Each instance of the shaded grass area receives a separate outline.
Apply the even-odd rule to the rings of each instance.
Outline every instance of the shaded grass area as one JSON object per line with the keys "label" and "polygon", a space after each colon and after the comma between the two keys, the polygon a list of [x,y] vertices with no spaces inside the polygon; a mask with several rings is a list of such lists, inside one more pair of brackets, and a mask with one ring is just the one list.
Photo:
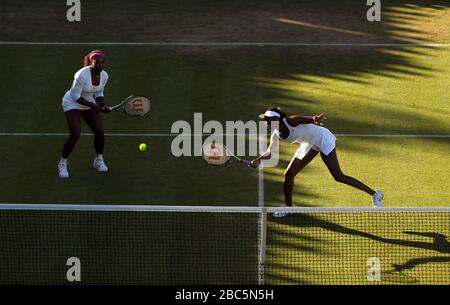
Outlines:
{"label": "shaded grass area", "polygon": [[[67,260],[70,256],[80,258],[83,284],[258,284],[258,236],[259,214],[247,213],[102,212],[24,211],[2,211],[0,226],[2,249],[0,256],[3,263],[0,272],[0,282],[11,284],[66,284]],[[267,242],[265,261],[265,284],[449,284],[450,245],[448,238],[450,231],[448,213],[417,212],[331,213],[310,212],[290,215],[283,219],[268,217]],[[376,258],[380,263],[381,281],[368,281],[367,276],[370,267],[367,260]]]}
{"label": "shaded grass area", "polygon": [[[106,89],[106,99],[109,104],[114,104],[135,91],[150,96],[153,101],[152,114],[143,120],[136,120],[115,115],[105,118],[107,131],[114,132],[170,132],[171,124],[178,120],[193,121],[193,112],[202,112],[204,121],[215,119],[224,122],[228,120],[255,120],[259,112],[269,105],[279,105],[289,113],[312,114],[321,111],[327,112],[329,118],[327,125],[334,133],[441,134],[450,133],[448,121],[449,109],[445,101],[447,89],[446,85],[450,69],[449,60],[450,52],[446,49],[400,48],[377,50],[370,48],[238,48],[184,48],[110,47],[104,49],[108,54],[107,70],[111,77]],[[64,118],[61,114],[60,100],[72,81],[74,71],[80,68],[82,56],[90,50],[85,47],[50,47],[2,47],[0,61],[6,71],[15,70],[14,74],[2,74],[1,87],[5,93],[0,114],[3,118],[0,126],[2,131],[20,131],[50,132],[66,130]],[[12,58],[21,57],[21,65],[17,66]],[[20,104],[22,112],[13,111]]]}
{"label": "shaded grass area", "polygon": [[[66,17],[67,7],[65,3],[57,0],[40,1],[18,0],[20,1],[6,0],[2,2],[0,36],[5,41],[109,41],[194,42],[215,41],[228,42],[245,41],[308,42],[335,43],[350,42],[358,43],[367,42],[389,43],[410,42],[449,42],[449,37],[446,32],[438,29],[447,27],[448,9],[449,2],[445,0],[387,0],[382,2],[382,22],[367,22],[366,15],[369,6],[358,0],[325,1],[294,1],[290,0],[274,1],[265,0],[233,1],[210,1],[200,0],[178,1],[150,1],[136,0],[124,2],[119,0],[99,1],[86,1],[82,2],[81,22],[67,22]],[[110,30],[120,27],[120,31]]]}
{"label": "shaded grass area", "polygon": [[[107,133],[168,133],[173,122],[179,120],[193,121],[193,112],[203,112],[203,120],[253,120],[268,105],[280,105],[289,113],[313,114],[324,111],[328,114],[327,128],[336,133],[405,134],[450,134],[447,78],[450,73],[450,54],[447,48],[273,47],[129,47],[107,46],[107,70],[111,76],[106,92],[107,103],[114,104],[133,92],[149,95],[153,102],[152,114],[138,121],[115,113],[103,118]],[[336,1],[339,5],[321,1],[231,1],[210,3],[205,1],[128,1],[125,9],[123,1],[83,1],[83,23],[66,23],[64,1],[48,1],[45,6],[38,2],[5,0],[0,11],[0,40],[53,41],[221,41],[332,42],[421,43],[450,41],[445,30],[448,19],[448,1],[384,1],[383,23],[368,23],[365,19],[365,1]],[[106,216],[102,215],[56,214],[40,218],[0,213],[6,217],[0,223],[4,258],[11,262],[0,274],[3,282],[65,283],[66,257],[79,255],[87,259],[86,283],[212,283],[254,283],[257,227],[254,220],[246,217],[226,218],[222,229],[219,218],[169,218],[161,225],[154,216],[140,215]],[[63,181],[56,177],[56,165],[64,138],[41,138],[1,137],[0,202],[93,203],[206,205],[257,205],[257,173],[239,166],[207,167],[200,158],[175,158],[170,155],[170,138],[109,138],[105,156],[111,171],[107,176],[90,169],[93,157],[92,138],[82,137],[70,162],[71,179]],[[267,283],[282,284],[317,283],[365,283],[368,256],[380,257],[382,264],[382,283],[448,283],[448,215],[404,215],[341,217],[314,214],[278,220],[269,218]],[[385,206],[448,206],[448,139],[390,139],[338,138],[338,151],[344,171],[386,192]],[[0,89],[3,95],[0,105],[0,132],[64,132],[66,128],[59,101],[69,86],[84,54],[97,46],[87,47],[75,46],[21,47],[1,46],[0,51]],[[297,205],[318,206],[364,206],[370,202],[366,195],[334,182],[317,159],[297,177],[294,200]],[[282,172],[296,147],[283,145],[280,167],[266,170],[265,191],[266,205],[282,205]],[[151,149],[144,154],[136,150],[140,142],[147,142]],[[25,267],[48,271],[47,275],[29,273]],[[24,276],[10,277],[16,268]],[[17,249],[23,249],[23,256],[17,254]]]}
{"label": "shaded grass area", "polygon": [[[134,92],[150,96],[153,102],[151,113],[140,120],[115,113],[103,116],[106,133],[170,133],[173,122],[184,119],[193,125],[193,112],[202,112],[203,121],[254,120],[257,114],[270,105],[282,106],[288,113],[310,114],[327,112],[326,126],[334,133],[383,134],[450,134],[448,117],[450,110],[446,102],[450,55],[447,49],[397,48],[383,50],[384,56],[372,49],[350,48],[309,48],[297,49],[261,48],[195,48],[191,49],[131,47],[107,48],[110,82],[106,89],[107,103],[113,104]],[[111,168],[110,174],[102,176],[90,170],[93,154],[89,138],[82,138],[71,159],[70,169],[74,179],[59,181],[54,174],[64,137],[43,139],[2,137],[3,159],[2,183],[4,187],[1,202],[73,202],[232,205],[257,205],[257,173],[241,167],[210,168],[199,158],[174,158],[170,151],[171,138],[107,138],[105,157]],[[344,171],[362,180],[374,188],[380,188],[386,192],[386,203],[393,205],[448,205],[445,193],[449,180],[445,168],[449,140],[445,138],[411,139],[338,138],[338,151]],[[0,110],[0,132],[66,132],[66,124],[60,105],[60,98],[70,85],[73,73],[79,66],[84,47],[5,47],[0,49],[0,62],[6,71],[15,68],[15,74],[2,74],[0,86],[5,95]],[[334,183],[318,159],[298,175],[295,200],[301,205],[334,206],[364,206],[368,200],[364,194]],[[295,150],[296,145],[282,145],[280,167],[266,170],[266,204],[278,206],[282,203],[281,183],[283,170]],[[143,155],[136,149],[140,142],[148,142],[150,150]],[[47,147],[48,153],[31,158],[38,147]],[[21,57],[23,64],[16,66],[12,58]],[[397,70],[397,64],[409,65],[409,69]],[[77,189],[85,187],[88,191],[81,193]],[[104,189],[96,186],[105,183]]]}
{"label": "shaded grass area", "polygon": [[0,257],[2,264],[0,271],[0,283],[5,284],[63,284],[68,283],[66,276],[69,267],[65,264],[70,257],[78,257],[81,265],[81,283],[86,284],[229,284],[257,284],[258,266],[257,253],[257,214],[242,213],[222,214],[214,213],[120,212],[28,211],[0,211],[0,239],[2,246]]}
{"label": "shaded grass area", "polygon": [[[93,136],[87,136],[81,138],[69,162],[70,179],[60,179],[56,173],[56,166],[59,159],[59,152],[66,137],[1,137],[0,144],[3,148],[2,157],[2,172],[0,202],[59,203],[137,204],[194,205],[257,206],[257,180],[249,169],[236,164],[222,167],[208,166],[201,157],[184,157],[176,158],[171,155],[171,138],[143,138],[123,137],[107,138],[108,144],[104,159],[110,170],[107,174],[97,172],[91,167],[95,154],[92,144]],[[48,152],[31,157],[35,152],[36,147],[45,147]],[[149,147],[146,152],[139,151],[138,144],[146,141]]]}
{"label": "shaded grass area", "polygon": [[[283,219],[269,218],[266,266],[266,284],[396,284],[433,284],[448,285],[450,281],[450,244],[448,240],[450,226],[448,213],[345,213],[312,213],[293,214]],[[368,259],[379,261],[381,281],[368,281],[368,271],[375,266]]]}

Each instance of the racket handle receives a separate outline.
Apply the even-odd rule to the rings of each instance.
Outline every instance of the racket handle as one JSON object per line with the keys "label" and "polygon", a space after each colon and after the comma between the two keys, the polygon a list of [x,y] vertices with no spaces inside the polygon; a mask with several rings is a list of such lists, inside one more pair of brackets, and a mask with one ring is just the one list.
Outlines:
{"label": "racket handle", "polygon": [[248,166],[252,166],[252,162],[247,160],[241,160],[241,164],[242,163]]}

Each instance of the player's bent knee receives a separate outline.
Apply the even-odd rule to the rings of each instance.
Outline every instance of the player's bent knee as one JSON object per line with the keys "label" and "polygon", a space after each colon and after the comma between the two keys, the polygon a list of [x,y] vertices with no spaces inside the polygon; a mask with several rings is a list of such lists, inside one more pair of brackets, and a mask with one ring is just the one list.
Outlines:
{"label": "player's bent knee", "polygon": [[333,177],[336,182],[340,182],[341,183],[345,182],[346,178],[347,177],[343,174],[339,175],[337,175],[333,176]]}
{"label": "player's bent knee", "polygon": [[284,176],[284,180],[287,181],[293,180],[295,176],[295,174],[290,171],[285,171]]}

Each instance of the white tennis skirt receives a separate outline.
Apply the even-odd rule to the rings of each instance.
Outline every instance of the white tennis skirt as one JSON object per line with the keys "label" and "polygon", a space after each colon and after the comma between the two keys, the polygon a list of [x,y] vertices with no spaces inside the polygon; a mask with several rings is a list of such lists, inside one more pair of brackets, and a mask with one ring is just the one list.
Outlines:
{"label": "white tennis skirt", "polygon": [[64,112],[66,112],[73,109],[84,110],[88,110],[91,108],[80,104],[76,102],[66,101],[63,100],[62,103],[62,107]]}
{"label": "white tennis skirt", "polygon": [[312,149],[313,149],[322,153],[325,155],[329,155],[336,147],[336,138],[328,129],[324,128],[326,132],[323,132],[321,139],[313,143],[301,143],[300,146],[295,153],[294,156],[299,159],[302,160],[308,152]]}

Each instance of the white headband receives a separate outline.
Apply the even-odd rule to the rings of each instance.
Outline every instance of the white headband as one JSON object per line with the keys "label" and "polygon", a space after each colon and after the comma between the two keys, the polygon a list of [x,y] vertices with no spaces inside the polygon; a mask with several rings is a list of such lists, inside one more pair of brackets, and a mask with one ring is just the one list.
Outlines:
{"label": "white headband", "polygon": [[265,113],[259,116],[260,118],[269,117],[280,117],[280,114],[274,111],[266,111]]}

